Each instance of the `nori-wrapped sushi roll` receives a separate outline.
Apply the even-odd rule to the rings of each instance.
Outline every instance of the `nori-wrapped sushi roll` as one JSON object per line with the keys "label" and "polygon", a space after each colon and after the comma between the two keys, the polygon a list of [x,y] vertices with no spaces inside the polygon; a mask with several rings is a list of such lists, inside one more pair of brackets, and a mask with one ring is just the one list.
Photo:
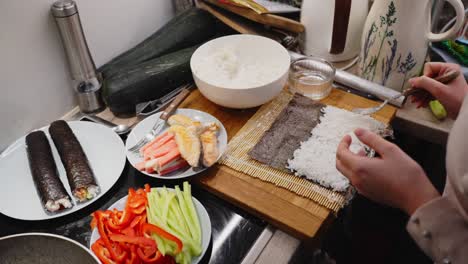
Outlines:
{"label": "nori-wrapped sushi roll", "polygon": [[63,184],[60,179],[50,146],[48,139],[43,131],[36,131],[26,135],[26,142],[29,164],[32,176],[37,190],[44,208],[50,212],[55,212],[67,208],[73,207],[70,197],[65,189]]}
{"label": "nori-wrapped sushi roll", "polygon": [[73,196],[80,202],[93,199],[99,192],[99,188],[96,181],[88,160],[80,144],[75,135],[67,123],[61,119],[52,123],[49,128],[49,132],[60,155],[61,159],[66,171],[68,180]]}

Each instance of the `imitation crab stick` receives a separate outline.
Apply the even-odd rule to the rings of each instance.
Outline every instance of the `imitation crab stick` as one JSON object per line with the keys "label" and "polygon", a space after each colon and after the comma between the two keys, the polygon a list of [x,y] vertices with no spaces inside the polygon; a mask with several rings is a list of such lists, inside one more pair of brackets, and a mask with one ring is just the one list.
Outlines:
{"label": "imitation crab stick", "polygon": [[149,170],[159,171],[159,169],[165,166],[171,162],[179,158],[180,157],[180,153],[178,149],[174,148],[165,155],[158,158],[152,159],[146,161],[144,167],[147,172],[149,172]]}
{"label": "imitation crab stick", "polygon": [[144,159],[147,160],[160,157],[165,155],[175,148],[177,148],[177,144],[176,144],[175,140],[170,140],[163,145],[156,149],[149,149],[145,154]]}
{"label": "imitation crab stick", "polygon": [[138,163],[135,166],[139,171],[145,171],[149,173],[158,172],[161,174],[161,171],[164,171],[167,175],[167,173],[186,166],[186,162],[181,158],[181,155],[177,147],[170,149],[165,155]]}
{"label": "imitation crab stick", "polygon": [[176,148],[175,148],[165,155],[157,159],[158,161],[158,170],[163,167],[175,160],[181,157],[181,155],[178,149]]}
{"label": "imitation crab stick", "polygon": [[145,145],[140,149],[140,153],[143,153],[146,149],[150,147],[169,134],[169,132],[167,131],[163,133],[154,138],[154,139]]}
{"label": "imitation crab stick", "polygon": [[143,155],[144,157],[148,155],[148,153],[149,153],[154,150],[157,149],[169,141],[173,139],[174,139],[174,135],[171,133],[170,133],[165,136],[161,138],[156,142],[151,145],[151,146],[147,148],[143,151]]}
{"label": "imitation crab stick", "polygon": [[184,159],[180,158],[172,162],[161,168],[160,169],[159,174],[162,176],[185,167],[189,165],[188,164]]}

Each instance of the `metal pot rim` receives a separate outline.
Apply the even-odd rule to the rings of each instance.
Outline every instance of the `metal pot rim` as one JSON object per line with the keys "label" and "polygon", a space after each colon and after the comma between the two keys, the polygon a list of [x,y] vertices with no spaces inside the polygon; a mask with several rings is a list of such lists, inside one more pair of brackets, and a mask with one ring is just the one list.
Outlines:
{"label": "metal pot rim", "polygon": [[0,241],[5,240],[12,238],[30,236],[36,236],[51,237],[61,239],[70,242],[75,245],[86,251],[96,262],[96,263],[100,263],[99,259],[87,248],[78,242],[72,239],[68,238],[64,236],[48,233],[34,232],[31,232],[27,233],[21,233],[0,237]]}

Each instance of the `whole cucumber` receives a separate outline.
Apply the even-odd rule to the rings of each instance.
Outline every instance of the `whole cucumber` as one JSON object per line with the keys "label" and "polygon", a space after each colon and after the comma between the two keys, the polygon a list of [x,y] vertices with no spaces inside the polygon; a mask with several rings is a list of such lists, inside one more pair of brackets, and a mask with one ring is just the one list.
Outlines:
{"label": "whole cucumber", "polygon": [[195,46],[165,55],[139,64],[126,67],[117,71],[111,76],[104,80],[103,89],[103,98],[110,110],[117,116],[127,116],[135,114],[135,105],[139,103],[156,99],[161,97],[179,86],[192,80],[192,76],[190,68],[190,58],[198,46]]}
{"label": "whole cucumber", "polygon": [[219,28],[216,25],[218,20],[207,12],[203,10],[194,7],[183,12],[175,17],[156,32],[134,47],[123,53],[102,66],[99,70],[105,80],[123,67],[127,67],[131,65],[135,65],[163,55],[196,45],[207,41],[215,36]]}

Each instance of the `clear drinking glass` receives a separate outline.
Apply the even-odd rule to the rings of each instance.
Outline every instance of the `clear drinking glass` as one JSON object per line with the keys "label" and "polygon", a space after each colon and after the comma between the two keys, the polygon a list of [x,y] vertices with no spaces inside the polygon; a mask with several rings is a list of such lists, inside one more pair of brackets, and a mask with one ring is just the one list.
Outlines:
{"label": "clear drinking glass", "polygon": [[336,70],[333,65],[324,59],[313,57],[305,57],[292,62],[289,73],[289,88],[293,93],[297,92],[314,100],[319,100],[325,98],[330,94]]}

